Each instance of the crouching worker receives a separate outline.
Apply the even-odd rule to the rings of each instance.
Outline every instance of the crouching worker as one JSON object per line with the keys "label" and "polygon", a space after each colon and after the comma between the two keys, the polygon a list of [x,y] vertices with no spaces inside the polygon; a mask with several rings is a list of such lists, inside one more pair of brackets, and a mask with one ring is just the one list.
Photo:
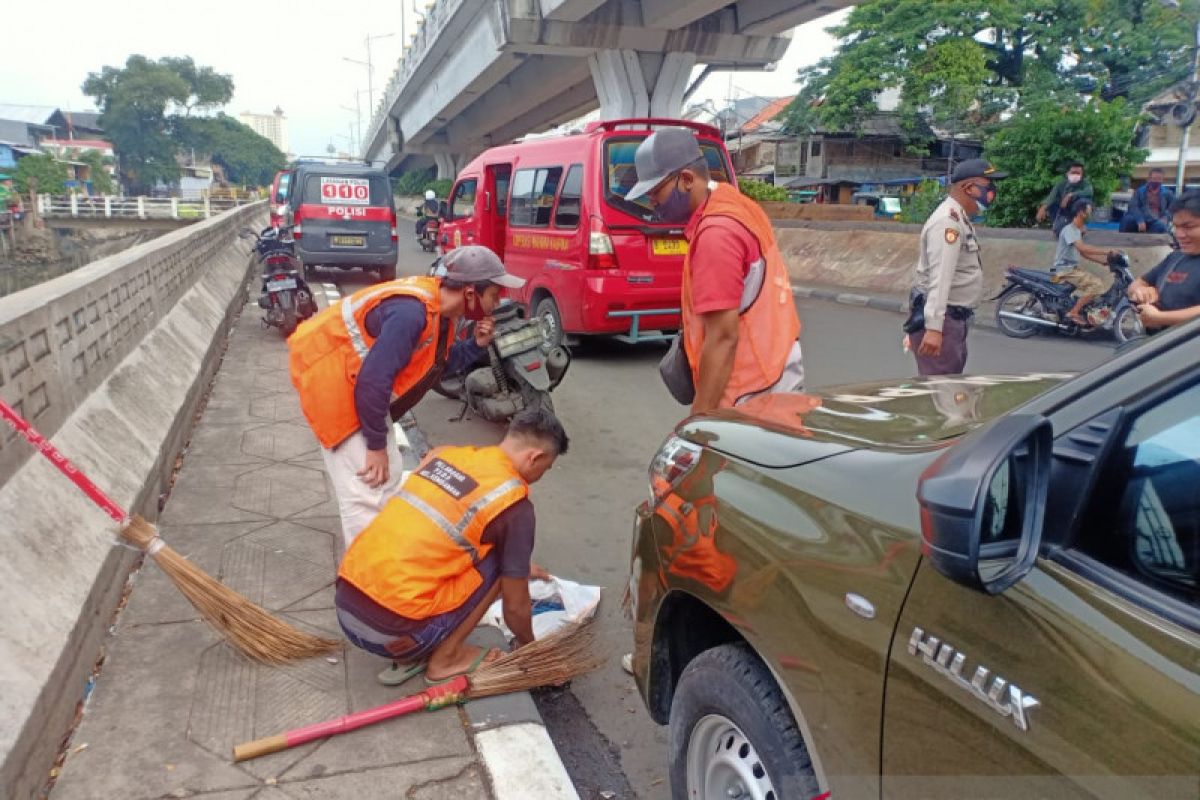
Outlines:
{"label": "crouching worker", "polygon": [[504,620],[521,646],[534,640],[528,579],[547,577],[543,570],[531,564],[536,518],[527,492],[568,448],[568,438],[555,415],[539,406],[516,414],[498,447],[444,447],[431,452],[384,508],[351,544],[340,565],[335,594],[336,613],[345,635],[356,646],[394,661],[378,678],[394,686],[423,671],[430,686],[466,673],[499,656],[499,652],[468,645],[465,640],[497,596],[501,596]]}

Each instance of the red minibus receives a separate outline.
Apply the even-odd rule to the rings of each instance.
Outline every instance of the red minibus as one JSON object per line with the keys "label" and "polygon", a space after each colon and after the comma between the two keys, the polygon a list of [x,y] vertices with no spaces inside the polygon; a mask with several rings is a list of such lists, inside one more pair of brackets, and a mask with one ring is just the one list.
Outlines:
{"label": "red minibus", "polygon": [[634,341],[656,338],[678,328],[682,265],[687,246],[682,226],[658,221],[645,197],[631,203],[623,198],[636,181],[633,156],[639,143],[659,126],[684,126],[694,131],[715,180],[733,182],[735,177],[719,131],[710,126],[684,120],[643,118],[592,122],[578,134],[534,139],[492,148],[469,163],[457,177],[448,202],[448,220],[442,225],[441,242],[446,250],[466,244],[482,244],[496,251],[510,272],[528,280],[524,288],[509,293],[543,321],[555,342],[567,334],[603,334]]}

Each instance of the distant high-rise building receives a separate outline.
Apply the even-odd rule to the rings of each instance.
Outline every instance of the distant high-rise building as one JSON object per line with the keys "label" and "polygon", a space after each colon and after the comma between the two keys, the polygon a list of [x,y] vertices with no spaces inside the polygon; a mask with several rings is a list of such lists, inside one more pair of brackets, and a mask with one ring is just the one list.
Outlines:
{"label": "distant high-rise building", "polygon": [[270,114],[259,114],[248,112],[241,113],[238,119],[259,134],[271,141],[279,150],[285,154],[289,153],[289,144],[287,128],[287,119],[282,109],[278,107]]}

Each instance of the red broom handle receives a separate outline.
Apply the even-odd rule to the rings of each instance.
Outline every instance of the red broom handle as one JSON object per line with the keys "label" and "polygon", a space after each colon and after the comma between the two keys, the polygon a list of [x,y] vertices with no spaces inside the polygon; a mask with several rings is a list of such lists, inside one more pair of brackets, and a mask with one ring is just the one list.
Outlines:
{"label": "red broom handle", "polygon": [[390,703],[350,714],[331,720],[295,729],[273,736],[234,746],[234,760],[239,762],[298,746],[314,740],[344,733],[385,720],[423,710],[432,711],[464,700],[470,685],[466,676],[459,675],[444,683]]}
{"label": "red broom handle", "polygon": [[92,500],[111,517],[118,522],[124,522],[128,516],[122,508],[102,491],[25,420],[8,404],[0,399],[0,414],[17,432],[23,436],[40,452],[45,456],[65,475],[70,479]]}

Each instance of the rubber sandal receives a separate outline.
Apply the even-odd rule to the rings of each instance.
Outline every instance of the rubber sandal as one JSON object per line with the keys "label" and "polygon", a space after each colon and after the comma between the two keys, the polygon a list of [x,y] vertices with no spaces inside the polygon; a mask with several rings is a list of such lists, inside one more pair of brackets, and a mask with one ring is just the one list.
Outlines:
{"label": "rubber sandal", "polygon": [[377,681],[386,686],[398,686],[419,675],[424,673],[426,666],[426,662],[419,662],[414,664],[402,665],[393,661],[391,666],[377,674]]}
{"label": "rubber sandal", "polygon": [[473,662],[465,670],[447,676],[441,679],[432,680],[426,674],[425,682],[428,687],[432,687],[444,684],[461,675],[469,675],[474,673],[484,661],[490,652],[499,652],[494,648],[483,648]]}

